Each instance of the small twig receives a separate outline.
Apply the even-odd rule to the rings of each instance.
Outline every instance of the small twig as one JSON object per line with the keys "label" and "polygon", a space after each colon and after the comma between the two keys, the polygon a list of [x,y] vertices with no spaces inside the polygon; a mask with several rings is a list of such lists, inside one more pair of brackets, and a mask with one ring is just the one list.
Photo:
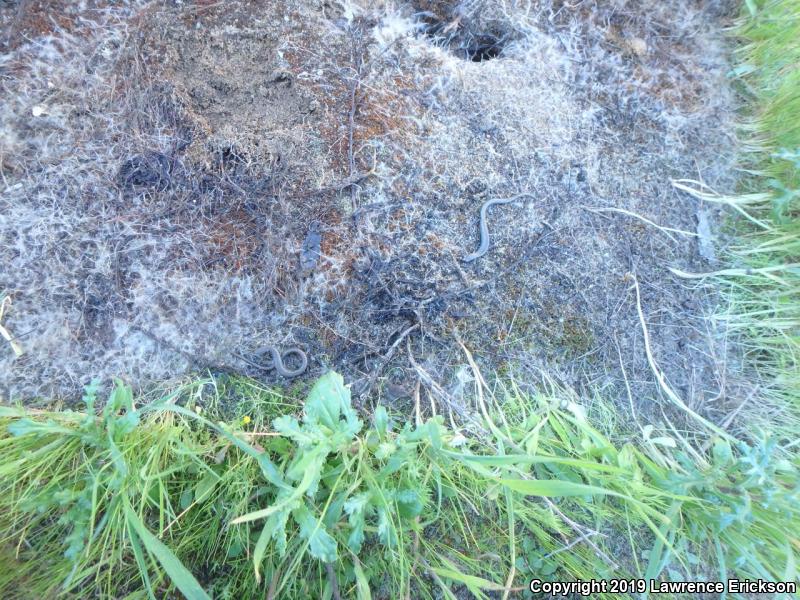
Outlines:
{"label": "small twig", "polygon": [[[355,115],[357,103],[356,98],[359,85],[360,72],[352,85],[351,96],[351,106],[348,119],[348,167],[351,178],[355,170],[355,163],[353,146],[354,142]],[[351,210],[356,211],[356,191],[353,185],[349,186],[351,201]]]}
{"label": "small twig", "polygon": [[227,3],[224,1],[214,3],[203,6],[202,5],[188,8],[188,11],[197,14],[225,5]]}
{"label": "small twig", "polygon": [[594,207],[582,206],[582,208],[593,213],[614,212],[635,218],[649,225],[654,227],[668,237],[674,242],[677,243],[678,241],[670,232],[688,236],[697,237],[698,234],[684,230],[661,226],[654,222],[634,212],[619,208],[609,207]]}
{"label": "small twig", "polygon": [[547,497],[542,498],[548,506],[560,516],[562,520],[584,539],[591,546],[594,551],[616,570],[618,568],[618,564],[600,549],[590,538],[591,536],[586,534],[597,535],[603,535],[589,528],[585,528],[568,517]]}
{"label": "small twig", "polygon": [[[758,386],[754,386],[750,391],[745,399],[732,411],[728,414],[721,424],[721,429],[727,430],[727,429],[741,410],[755,395],[759,390]],[[702,445],[701,449],[704,453],[709,449],[712,443],[713,439],[709,439]]]}
{"label": "small twig", "polygon": [[[347,149],[349,176],[351,179],[355,173],[354,139],[355,137],[355,119],[358,101],[358,95],[361,85],[363,62],[363,33],[359,28],[358,32],[359,34],[358,45],[356,42],[356,30],[351,27],[350,32],[351,36],[354,67],[354,75],[350,91],[350,107],[348,115],[348,145]],[[351,210],[356,211],[356,192],[355,187],[349,185],[351,201]]]}
{"label": "small twig", "polygon": [[162,338],[145,328],[137,325],[132,325],[131,329],[139,332],[159,344],[176,353],[181,355],[185,358],[197,368],[203,370],[213,371],[226,373],[232,375],[244,375],[244,373],[226,365],[222,364],[215,364],[203,357],[182,349]]}
{"label": "small twig", "polygon": [[370,344],[356,340],[341,333],[334,329],[323,320],[322,318],[313,311],[309,313],[326,329],[334,335],[341,339],[356,345],[358,346],[362,346],[369,349],[369,356],[377,354],[378,348]]}
{"label": "small twig", "polygon": [[633,280],[636,296],[636,306],[638,315],[644,338],[644,343],[647,360],[656,379],[659,385],[669,399],[688,414],[709,429],[724,438],[731,439],[729,434],[694,411],[675,393],[669,385],[664,374],[660,369],[653,355],[651,346],[649,333],[647,328],[645,316],[642,308],[640,290],[637,278],[634,274],[628,274],[628,277]]}
{"label": "small twig", "polygon": [[22,349],[16,341],[16,338],[12,336],[2,324],[2,319],[4,315],[6,308],[11,305],[11,298],[5,295],[0,302],[0,334],[10,345],[15,355],[18,357],[24,353]]}
{"label": "small twig", "polygon": [[414,396],[415,412],[415,424],[418,426],[422,424],[421,410],[420,403],[420,393],[421,383],[419,379],[418,379],[415,386]]}
{"label": "small twig", "polygon": [[373,369],[369,377],[366,385],[362,394],[363,396],[367,396],[381,373],[383,371],[394,355],[397,348],[400,344],[405,339],[413,332],[420,328],[420,323],[415,323],[409,327],[400,334],[381,359],[377,367]]}
{"label": "small twig", "polygon": [[586,540],[593,535],[597,535],[597,531],[588,531],[581,536],[572,541],[566,545],[554,551],[549,553],[542,558],[544,559],[548,559],[558,554],[569,550],[580,543]]}
{"label": "small twig", "polygon": [[420,323],[416,323],[411,326],[401,333],[392,345],[382,359],[384,364],[388,362],[391,359],[400,343],[409,335],[420,327]]}
{"label": "small twig", "polygon": [[374,168],[369,171],[354,173],[345,178],[327,186],[313,190],[301,192],[292,196],[293,197],[300,197],[315,196],[333,192],[339,192],[352,187],[374,174]]}
{"label": "small twig", "polygon": [[420,379],[433,393],[441,398],[447,406],[454,410],[463,419],[468,420],[474,423],[478,423],[477,419],[466,413],[463,407],[458,405],[455,401],[440,385],[435,382],[430,374],[417,363],[413,356],[410,344],[407,339],[407,350],[410,361]]}

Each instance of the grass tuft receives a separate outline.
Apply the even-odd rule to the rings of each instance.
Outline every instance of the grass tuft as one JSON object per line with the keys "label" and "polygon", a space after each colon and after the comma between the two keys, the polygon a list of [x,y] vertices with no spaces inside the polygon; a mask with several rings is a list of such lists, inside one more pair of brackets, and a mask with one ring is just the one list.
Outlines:
{"label": "grass tuft", "polygon": [[[476,412],[483,417],[467,432],[445,427],[442,417],[406,424],[378,406],[370,423],[362,423],[351,406],[349,390],[336,373],[328,373],[310,391],[302,416],[287,409],[286,399],[243,381],[197,381],[137,409],[130,389],[119,383],[99,415],[94,411],[95,389],[86,390],[86,412],[47,412],[4,407],[0,413],[0,549],[0,590],[6,596],[22,589],[25,597],[164,597],[178,590],[188,598],[303,598],[340,597],[456,598],[463,590],[481,599],[520,592],[532,576],[555,580],[645,576],[665,580],[714,580],[725,575],[775,580],[796,579],[793,532],[800,523],[800,464],[784,458],[788,450],[767,437],[754,445],[717,438],[708,452],[679,450],[683,441],[651,433],[638,444],[617,445],[590,423],[576,398],[563,390],[527,397],[511,385],[496,396],[479,383]],[[238,393],[238,402],[230,403],[230,390]]]}
{"label": "grass tuft", "polygon": [[800,405],[800,68],[800,7],[795,0],[763,0],[746,3],[748,9],[734,32],[743,41],[737,52],[739,63],[732,73],[745,95],[749,112],[743,125],[743,133],[748,139],[743,160],[748,177],[740,195],[722,195],[696,182],[679,182],[677,186],[702,199],[725,204],[734,208],[741,217],[736,223],[736,241],[729,257],[730,267],[712,274],[729,298],[730,305],[723,317],[734,332],[741,333],[747,361],[758,369],[762,383],[761,396],[784,408],[784,429],[796,435]]}

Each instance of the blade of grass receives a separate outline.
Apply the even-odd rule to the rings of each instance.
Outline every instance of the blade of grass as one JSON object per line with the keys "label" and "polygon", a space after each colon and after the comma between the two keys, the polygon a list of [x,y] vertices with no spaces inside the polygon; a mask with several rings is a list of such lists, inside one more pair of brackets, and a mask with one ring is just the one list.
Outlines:
{"label": "blade of grass", "polygon": [[172,552],[172,551],[152,534],[133,510],[128,499],[123,499],[123,505],[128,527],[138,535],[147,551],[155,557],[164,569],[180,592],[189,600],[211,600],[210,596],[206,593],[191,573]]}

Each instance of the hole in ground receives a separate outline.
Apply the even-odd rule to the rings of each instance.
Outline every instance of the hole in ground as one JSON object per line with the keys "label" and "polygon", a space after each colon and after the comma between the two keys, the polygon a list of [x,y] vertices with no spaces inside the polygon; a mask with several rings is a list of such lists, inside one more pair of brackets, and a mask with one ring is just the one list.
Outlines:
{"label": "hole in ground", "polygon": [[481,62],[499,57],[502,53],[504,48],[504,43],[500,40],[492,36],[482,36],[474,41],[472,45],[463,48],[464,58],[476,62]]}
{"label": "hole in ground", "polygon": [[459,17],[451,10],[443,14],[426,10],[416,13],[422,24],[421,31],[427,37],[437,46],[448,48],[452,53],[460,58],[474,62],[482,62],[500,57],[511,38],[509,34],[493,29],[478,31],[469,23]]}

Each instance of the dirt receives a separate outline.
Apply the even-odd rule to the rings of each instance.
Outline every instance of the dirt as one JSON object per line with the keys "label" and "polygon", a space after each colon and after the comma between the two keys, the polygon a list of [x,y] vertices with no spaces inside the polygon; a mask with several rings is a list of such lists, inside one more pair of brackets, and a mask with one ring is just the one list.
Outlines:
{"label": "dirt", "polygon": [[[6,104],[0,117],[3,190],[0,217],[0,289],[12,300],[1,321],[25,353],[18,357],[7,343],[0,350],[0,379],[11,398],[74,397],[90,378],[119,376],[143,387],[206,367],[247,373],[270,384],[291,385],[271,372],[255,370],[240,358],[267,344],[303,347],[311,362],[302,384],[331,368],[341,371],[363,399],[372,392],[403,409],[419,383],[423,398],[464,412],[465,343],[485,369],[534,386],[545,376],[582,390],[599,390],[648,419],[660,417],[660,392],[646,358],[633,285],[637,281],[655,358],[676,391],[691,405],[718,422],[743,393],[724,331],[707,318],[715,310],[715,290],[688,286],[668,270],[713,271],[715,256],[697,242],[722,244],[718,213],[674,189],[671,180],[689,176],[725,191],[733,188],[733,96],[726,78],[728,49],[722,35],[731,7],[715,2],[594,2],[341,4],[308,0],[299,2],[176,2],[88,8],[81,18],[13,43],[0,62]],[[485,199],[527,195],[490,211],[491,248],[486,256],[468,264],[460,260],[478,246],[478,212]],[[21,3],[0,8],[4,23],[19,21]]]}

